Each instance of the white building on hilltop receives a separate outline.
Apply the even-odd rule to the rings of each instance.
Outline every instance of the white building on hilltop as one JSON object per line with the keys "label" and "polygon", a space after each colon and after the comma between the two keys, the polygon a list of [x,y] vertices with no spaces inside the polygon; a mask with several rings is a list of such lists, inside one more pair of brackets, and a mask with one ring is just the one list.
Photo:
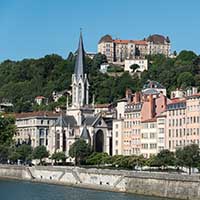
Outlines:
{"label": "white building on hilltop", "polygon": [[133,72],[133,70],[132,71],[131,66],[135,64],[139,66],[139,68],[137,68],[134,72],[139,71],[140,72],[144,72],[142,71],[148,70],[148,61],[147,59],[143,59],[139,58],[137,59],[127,59],[125,60],[125,64],[124,71],[126,71]]}

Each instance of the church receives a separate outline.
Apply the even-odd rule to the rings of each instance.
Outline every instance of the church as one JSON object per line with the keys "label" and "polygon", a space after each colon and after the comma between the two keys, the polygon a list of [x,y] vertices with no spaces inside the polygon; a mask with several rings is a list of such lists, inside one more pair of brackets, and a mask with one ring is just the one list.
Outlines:
{"label": "church", "polygon": [[47,148],[51,155],[55,152],[65,152],[66,156],[68,156],[70,147],[76,140],[80,138],[85,140],[91,147],[95,152],[107,152],[110,156],[112,153],[112,119],[103,117],[100,113],[95,115],[94,103],[92,104],[89,103],[89,87],[90,87],[87,75],[85,71],[85,53],[83,43],[82,33],[80,33],[80,36],[77,53],[75,64],[74,74],[72,74],[72,102],[69,106],[67,101],[66,113],[61,113],[53,125],[50,127],[48,137],[48,143]]}

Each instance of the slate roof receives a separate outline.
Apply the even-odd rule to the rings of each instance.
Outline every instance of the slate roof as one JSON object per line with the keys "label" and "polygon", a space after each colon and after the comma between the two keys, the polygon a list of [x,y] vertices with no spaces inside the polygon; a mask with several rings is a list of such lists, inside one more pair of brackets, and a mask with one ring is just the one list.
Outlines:
{"label": "slate roof", "polygon": [[88,129],[85,127],[84,127],[81,134],[80,138],[85,139],[90,139],[90,135]]}
{"label": "slate roof", "polygon": [[165,44],[165,42],[170,43],[169,37],[167,37],[165,38],[164,36],[156,34],[152,35],[150,35],[147,39],[148,42],[153,42],[155,44]]}
{"label": "slate roof", "polygon": [[166,88],[163,86],[163,85],[156,81],[146,80],[148,81],[144,84],[143,89],[151,88],[164,89]]}
{"label": "slate roof", "polygon": [[142,93],[147,95],[152,94],[158,94],[160,93],[156,90],[154,89],[149,88],[151,89],[147,89]]}
{"label": "slate roof", "polygon": [[106,35],[100,38],[102,39],[99,40],[99,44],[103,42],[112,42],[113,40],[111,36],[107,34],[108,35]]}
{"label": "slate roof", "polygon": [[84,66],[85,68],[85,53],[83,44],[82,33],[80,33],[80,37],[79,42],[77,53],[75,65],[75,69],[74,73],[77,80],[79,80],[79,78],[84,76],[85,71]]}
{"label": "slate roof", "polygon": [[69,127],[67,126],[73,127],[77,125],[76,118],[75,120],[74,116],[66,115],[68,116],[64,115],[60,115],[60,116],[56,121],[54,125],[55,126]]}
{"label": "slate roof", "polygon": [[97,120],[98,116],[86,116],[86,117],[83,121],[82,123],[88,126],[89,125],[90,126]]}

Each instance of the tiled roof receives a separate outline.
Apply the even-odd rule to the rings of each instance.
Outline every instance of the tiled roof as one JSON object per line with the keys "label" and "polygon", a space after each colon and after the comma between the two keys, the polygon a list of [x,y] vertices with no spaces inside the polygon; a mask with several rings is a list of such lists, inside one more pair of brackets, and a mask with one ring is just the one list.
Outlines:
{"label": "tiled roof", "polygon": [[130,40],[130,42],[135,44],[138,45],[147,45],[147,41],[143,40]]}
{"label": "tiled roof", "polygon": [[158,120],[155,118],[150,118],[152,119],[148,119],[140,122],[142,123],[155,122]]}
{"label": "tiled roof", "polygon": [[194,94],[190,96],[187,97],[187,99],[198,97],[200,97],[200,93],[195,93],[197,94]]}
{"label": "tiled roof", "polygon": [[42,96],[39,96],[35,97],[35,99],[44,99],[46,97]]}
{"label": "tiled roof", "polygon": [[12,114],[16,117],[14,118],[23,118],[38,117],[46,117],[44,116],[49,117],[57,117],[61,114],[47,111],[39,111],[37,112],[30,112],[22,113],[18,113]]}
{"label": "tiled roof", "polygon": [[97,104],[96,103],[95,108],[107,108],[111,105],[109,104]]}
{"label": "tiled roof", "polygon": [[116,39],[118,40],[113,40],[114,43],[125,44],[127,44],[131,41],[129,40],[124,40]]}
{"label": "tiled roof", "polygon": [[143,40],[123,40],[117,39],[112,41],[115,43],[122,44],[124,44],[133,43],[137,45],[147,45],[147,41]]}
{"label": "tiled roof", "polygon": [[179,103],[183,103],[187,101],[185,99],[173,98],[175,99],[171,99],[170,103],[167,104],[169,105]]}

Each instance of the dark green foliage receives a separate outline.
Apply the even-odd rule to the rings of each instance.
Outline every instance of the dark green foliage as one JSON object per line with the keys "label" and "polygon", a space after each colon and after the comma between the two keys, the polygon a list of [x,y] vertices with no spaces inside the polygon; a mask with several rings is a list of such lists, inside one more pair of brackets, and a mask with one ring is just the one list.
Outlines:
{"label": "dark green foliage", "polygon": [[0,145],[5,145],[3,144],[10,145],[12,143],[12,139],[14,135],[16,128],[15,123],[15,119],[13,117],[9,116],[5,116],[0,114]]}
{"label": "dark green foliage", "polygon": [[137,64],[134,64],[130,66],[130,69],[132,69],[132,72],[135,72],[135,70],[141,67]]}
{"label": "dark green foliage", "polygon": [[66,157],[64,152],[55,152],[51,157],[52,160],[55,160],[55,164],[57,164],[57,162],[62,161],[63,164],[66,160]]}
{"label": "dark green foliage", "polygon": [[87,158],[86,163],[90,165],[95,165],[108,164],[109,162],[110,157],[107,153],[103,152],[101,153],[95,152],[93,153]]}
{"label": "dark green foliage", "polygon": [[9,154],[9,146],[1,144],[0,145],[0,163],[7,163],[8,158]]}
{"label": "dark green foliage", "polygon": [[124,71],[123,67],[120,66],[110,65],[107,70],[108,73],[114,73],[123,72]]}
{"label": "dark green foliage", "polygon": [[19,146],[18,146],[16,150],[16,152],[19,156],[19,159],[24,163],[26,163],[31,160],[32,150],[31,146],[27,144],[23,144]]}
{"label": "dark green foliage", "polygon": [[199,57],[193,52],[191,51],[187,51],[183,50],[185,51],[180,52],[178,56],[175,58],[167,58],[163,55],[160,55],[148,56],[149,62],[149,70],[145,72],[142,73],[141,78],[141,87],[147,79],[155,80],[159,82],[167,88],[168,92],[169,95],[171,93],[170,92],[178,87],[181,87],[185,89],[185,87],[191,86],[195,86],[199,87],[200,86],[199,75],[200,68],[199,61]]}
{"label": "dark green foliage", "polygon": [[[48,55],[39,59],[27,59],[17,62],[7,60],[0,64],[0,78],[1,82],[0,89],[0,101],[7,100],[11,101],[14,105],[14,112],[20,112],[36,110],[52,110],[58,105],[52,102],[51,95],[53,91],[60,91],[68,89],[71,89],[71,76],[74,71],[75,57],[71,52],[66,60],[59,56],[54,54],[52,55]],[[134,92],[140,90],[145,82],[149,79],[158,81],[167,88],[168,92],[178,87],[182,87],[195,86],[200,87],[200,57],[190,51],[183,51],[175,58],[167,58],[163,55],[148,56],[149,62],[149,70],[141,73],[141,78],[140,80],[136,74],[133,76],[129,75],[128,72],[119,72],[115,71],[116,76],[100,73],[99,70],[101,64],[107,62],[105,55],[99,54],[95,54],[93,61],[87,56],[85,60],[86,68],[90,85],[90,102],[92,101],[92,97],[94,94],[96,103],[107,103],[115,101],[120,98],[124,97],[126,87],[127,88],[131,88]],[[49,106],[44,105],[40,106],[35,105],[34,98],[39,95],[45,96],[48,100]]]}
{"label": "dark green foliage", "polygon": [[183,72],[178,76],[177,81],[177,83],[180,88],[184,88],[184,89],[188,86],[193,86],[194,84],[194,78],[191,72]]}
{"label": "dark green foliage", "polygon": [[158,153],[156,157],[156,162],[158,163],[155,163],[159,166],[167,167],[168,166],[174,166],[175,161],[175,157],[173,152],[170,152],[170,151],[166,149],[167,150],[163,150]]}
{"label": "dark green foliage", "polygon": [[33,151],[33,155],[32,153],[34,159],[39,159],[40,160],[40,164],[42,164],[42,159],[47,158],[49,156],[49,152],[47,151],[45,146],[40,146],[36,147]]}
{"label": "dark green foliage", "polygon": [[19,158],[20,160],[20,154],[19,153],[15,151],[11,151],[8,156],[8,160],[9,159],[11,163],[15,163],[16,164],[18,160]]}
{"label": "dark green foliage", "polygon": [[191,168],[194,167],[198,167],[198,166],[200,162],[200,150],[198,146],[199,145],[193,144],[186,146],[182,149],[177,149],[176,154],[176,159],[177,165],[182,166],[188,167],[189,169],[189,174],[191,174]]}
{"label": "dark green foliage", "polygon": [[69,152],[70,157],[75,158],[75,164],[79,164],[78,165],[85,163],[87,156],[89,156],[91,154],[91,150],[90,145],[89,145],[84,141],[86,140],[80,139],[79,139],[71,145]]}

